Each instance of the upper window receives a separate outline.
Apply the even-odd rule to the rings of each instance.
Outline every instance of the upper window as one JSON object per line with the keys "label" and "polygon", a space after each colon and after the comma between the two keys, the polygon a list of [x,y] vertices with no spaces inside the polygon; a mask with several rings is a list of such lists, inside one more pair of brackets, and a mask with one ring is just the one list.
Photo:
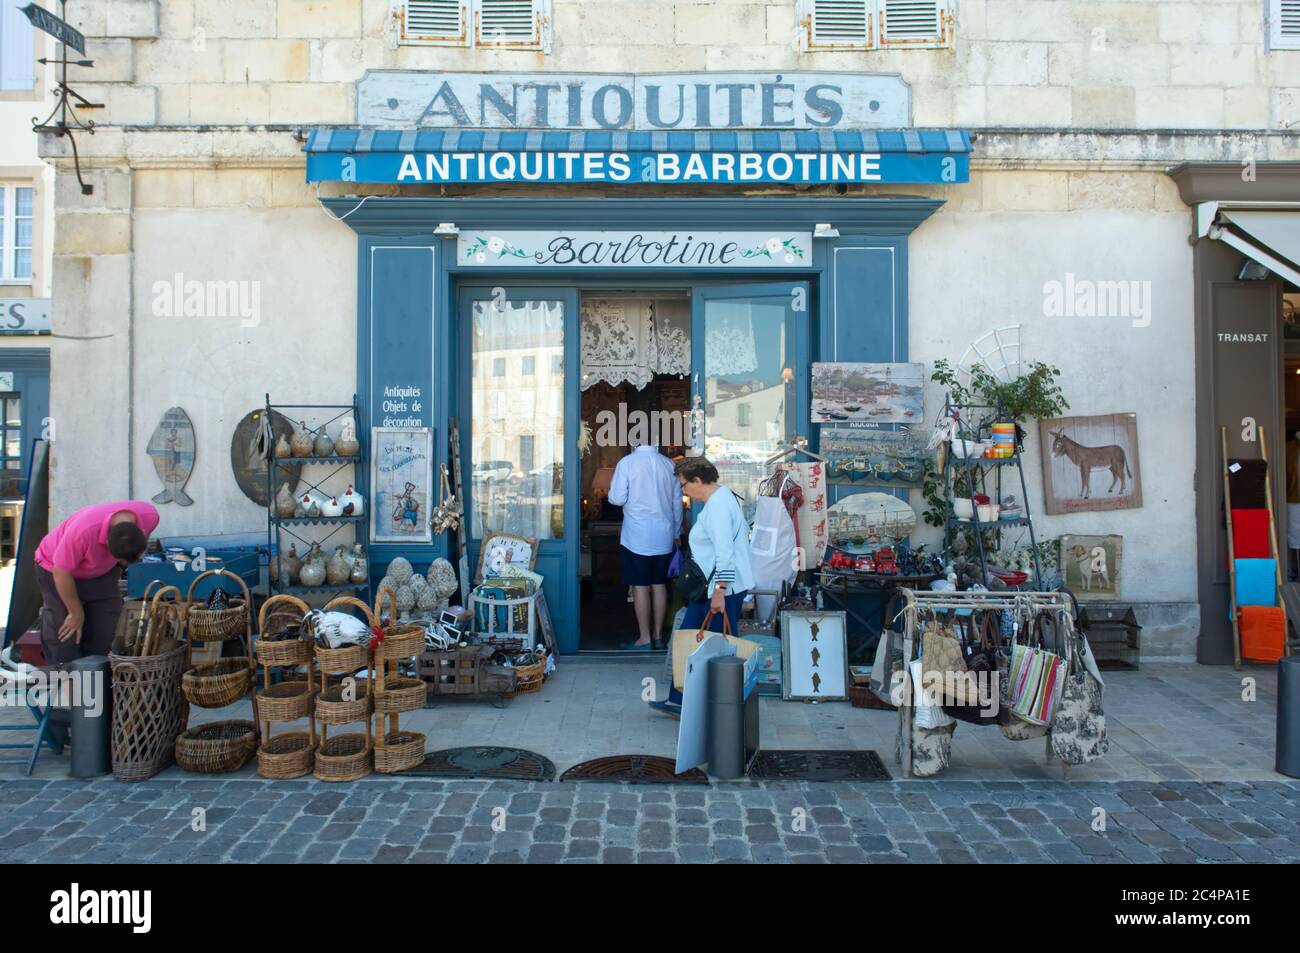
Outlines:
{"label": "upper window", "polygon": [[34,29],[20,9],[20,5],[13,3],[1,3],[0,8],[0,91],[32,91],[35,87],[35,40]]}
{"label": "upper window", "polygon": [[952,48],[955,36],[954,0],[796,0],[798,7],[797,47],[806,51],[853,50],[911,47],[934,48]]}
{"label": "upper window", "polygon": [[1300,50],[1300,0],[1266,0],[1267,34],[1267,50]]}
{"label": "upper window", "polygon": [[34,188],[30,186],[0,184],[0,281],[15,283],[29,283],[32,277],[33,220]]}
{"label": "upper window", "polygon": [[401,21],[400,34],[402,42],[440,45],[473,46],[549,51],[550,41],[550,0],[399,0]]}

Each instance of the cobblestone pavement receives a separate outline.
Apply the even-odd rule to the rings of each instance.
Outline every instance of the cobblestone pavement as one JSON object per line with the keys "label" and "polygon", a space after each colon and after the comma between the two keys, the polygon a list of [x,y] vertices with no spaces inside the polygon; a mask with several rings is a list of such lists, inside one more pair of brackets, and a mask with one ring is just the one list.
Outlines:
{"label": "cobblestone pavement", "polygon": [[[91,782],[12,780],[0,785],[0,862],[529,862],[1046,862],[1089,863],[1300,862],[1300,782],[992,782],[956,781],[855,784],[782,782],[690,786],[369,779],[346,786],[300,781],[154,779],[132,785],[105,779]],[[195,831],[196,808],[207,829]]]}

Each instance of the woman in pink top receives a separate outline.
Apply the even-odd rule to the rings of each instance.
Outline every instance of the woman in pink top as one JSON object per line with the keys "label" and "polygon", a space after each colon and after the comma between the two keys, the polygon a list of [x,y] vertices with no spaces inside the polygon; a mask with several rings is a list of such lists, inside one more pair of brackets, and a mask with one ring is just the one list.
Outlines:
{"label": "woman in pink top", "polygon": [[37,576],[44,603],[41,639],[46,661],[50,664],[64,663],[80,656],[108,655],[123,603],[118,583],[126,566],[137,561],[146,549],[148,538],[160,521],[158,511],[152,504],[128,500],[92,505],[72,514],[44,537],[36,551]]}

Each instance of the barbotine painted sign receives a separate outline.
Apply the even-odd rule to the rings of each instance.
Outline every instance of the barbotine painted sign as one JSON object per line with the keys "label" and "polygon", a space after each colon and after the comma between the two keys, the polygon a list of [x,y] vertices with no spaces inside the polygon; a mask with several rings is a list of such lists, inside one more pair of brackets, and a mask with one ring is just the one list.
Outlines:
{"label": "barbotine painted sign", "polygon": [[728,72],[639,74],[541,73],[465,73],[409,71],[368,71],[357,85],[357,116],[361,126],[422,128],[554,130],[840,130],[909,127],[911,120],[910,88],[898,75],[807,72],[775,73]]}
{"label": "barbotine painted sign", "polygon": [[752,232],[608,231],[580,230],[572,231],[520,230],[516,231],[470,231],[460,234],[457,244],[457,265],[472,267],[548,266],[553,267],[674,267],[743,268],[812,267],[810,232]]}

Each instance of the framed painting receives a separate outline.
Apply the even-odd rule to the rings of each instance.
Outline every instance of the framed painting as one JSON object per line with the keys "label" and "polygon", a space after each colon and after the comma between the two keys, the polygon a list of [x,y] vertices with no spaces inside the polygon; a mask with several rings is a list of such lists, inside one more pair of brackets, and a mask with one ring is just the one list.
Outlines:
{"label": "framed painting", "polygon": [[486,570],[496,575],[504,565],[514,565],[530,571],[534,570],[538,553],[538,540],[500,532],[490,533],[484,538],[480,547],[479,558],[474,578],[476,584],[482,582]]}
{"label": "framed painting", "polygon": [[433,428],[404,428],[374,427],[371,432],[371,490],[373,499],[371,507],[371,543],[428,543],[432,541],[432,528],[429,517],[430,503],[433,498]]}
{"label": "framed painting", "polygon": [[542,643],[552,655],[557,654],[557,646],[553,621],[549,611],[549,606],[546,599],[544,589],[538,588],[534,605],[536,610],[538,627]]}
{"label": "framed painting", "polygon": [[832,424],[850,422],[920,424],[923,420],[924,365],[919,363],[843,363],[813,362],[811,377],[812,402],[811,423]]}
{"label": "framed painting", "polygon": [[850,682],[848,665],[845,612],[803,611],[786,611],[781,613],[782,673],[782,699],[787,700],[812,701],[842,701],[847,699]]}
{"label": "framed painting", "polygon": [[934,456],[928,448],[928,435],[901,430],[837,427],[821,429],[819,452],[827,458],[827,477],[829,483],[840,485],[919,486],[923,484],[928,461]]}
{"label": "framed painting", "polygon": [[1060,567],[1067,587],[1079,601],[1114,601],[1120,599],[1120,577],[1122,550],[1122,537],[1118,535],[1089,535],[1067,534],[1060,537]]}
{"label": "framed painting", "polygon": [[1090,511],[1105,511],[1142,507],[1142,494],[1135,412],[1099,416],[1055,418],[1040,420],[1040,439],[1042,459],[1045,509],[1051,515]]}

